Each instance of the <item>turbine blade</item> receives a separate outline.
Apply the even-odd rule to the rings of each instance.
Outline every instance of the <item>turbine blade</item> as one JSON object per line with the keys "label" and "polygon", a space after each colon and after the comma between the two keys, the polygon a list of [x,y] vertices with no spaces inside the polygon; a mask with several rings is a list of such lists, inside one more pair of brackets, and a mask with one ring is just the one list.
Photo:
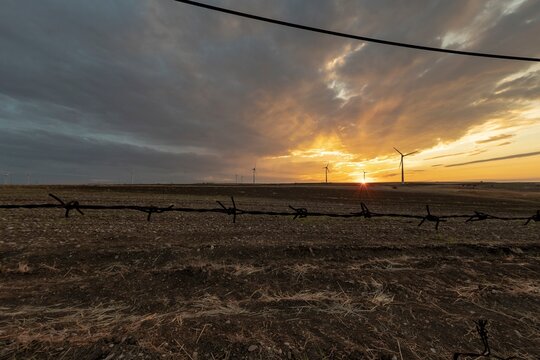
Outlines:
{"label": "turbine blade", "polygon": [[403,167],[403,157],[402,155],[400,163],[399,168]]}
{"label": "turbine blade", "polygon": [[403,156],[403,155],[397,148],[393,147],[399,154]]}
{"label": "turbine blade", "polygon": [[418,151],[415,151],[408,153],[403,156],[406,156],[411,155],[417,153],[418,153]]}

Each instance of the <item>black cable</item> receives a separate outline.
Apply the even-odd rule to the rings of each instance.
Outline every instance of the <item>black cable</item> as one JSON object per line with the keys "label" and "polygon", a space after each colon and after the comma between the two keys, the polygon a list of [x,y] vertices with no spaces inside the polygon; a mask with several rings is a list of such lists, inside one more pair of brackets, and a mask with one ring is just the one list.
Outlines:
{"label": "black cable", "polygon": [[379,39],[339,32],[293,23],[264,17],[210,5],[188,0],[173,0],[175,1],[212,10],[247,18],[294,28],[331,35],[341,37],[370,42],[419,50],[454,54],[489,58],[535,62],[540,62],[540,58],[524,57],[498,54],[474,52],[464,51],[449,49],[431,47]]}

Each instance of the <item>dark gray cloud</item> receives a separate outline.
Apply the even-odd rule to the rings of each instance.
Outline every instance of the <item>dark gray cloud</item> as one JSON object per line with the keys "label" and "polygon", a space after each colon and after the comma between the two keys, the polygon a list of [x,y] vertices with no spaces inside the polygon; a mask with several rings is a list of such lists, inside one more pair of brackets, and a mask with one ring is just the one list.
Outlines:
{"label": "dark gray cloud", "polygon": [[217,156],[192,153],[175,153],[155,150],[151,148],[81,136],[69,136],[43,131],[33,131],[5,131],[0,133],[0,151],[4,156],[3,165],[17,175],[16,180],[24,180],[27,173],[32,173],[35,179],[39,177],[45,182],[53,182],[59,177],[72,181],[92,182],[97,179],[110,182],[129,182],[132,172],[138,181],[151,182],[183,182],[192,180],[209,181],[223,176],[221,170],[228,165]]}
{"label": "dark gray cloud", "polygon": [[527,157],[536,156],[540,155],[540,151],[535,152],[516,154],[506,156],[491,158],[473,161],[467,162],[448,165],[445,166],[447,167],[452,167],[461,166],[480,163],[498,161],[511,159]]}
{"label": "dark gray cloud", "polygon": [[[506,82],[500,80],[529,67],[526,63],[457,57],[367,44],[358,51],[351,51],[362,43],[294,30],[220,14],[169,1],[22,1],[10,0],[3,2],[0,17],[0,127],[3,139],[0,170],[16,172],[43,171],[52,167],[57,174],[98,174],[101,179],[118,179],[123,168],[135,168],[146,176],[145,181],[192,181],[205,178],[230,179],[235,172],[247,174],[254,160],[282,154],[311,143],[316,136],[338,136],[348,151],[366,158],[389,153],[392,146],[415,149],[432,146],[439,140],[450,141],[466,133],[469,128],[506,113],[527,100],[540,98],[540,72],[530,72]],[[206,2],[304,24],[399,41],[538,57],[533,46],[540,31],[540,2],[528,0],[509,14],[507,1],[472,2],[468,1],[414,1],[236,0]],[[349,92],[350,99],[339,98],[330,85],[334,81]],[[286,170],[287,179],[294,178],[293,170]],[[340,56],[332,70],[327,65]],[[294,168],[295,174],[302,174],[302,167]]]}

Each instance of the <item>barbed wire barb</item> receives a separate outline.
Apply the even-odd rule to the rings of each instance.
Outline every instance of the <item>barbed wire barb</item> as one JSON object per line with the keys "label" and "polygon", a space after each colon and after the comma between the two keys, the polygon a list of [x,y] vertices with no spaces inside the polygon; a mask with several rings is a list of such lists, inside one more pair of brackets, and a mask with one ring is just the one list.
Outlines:
{"label": "barbed wire barb", "polygon": [[295,211],[293,219],[301,218],[305,218],[309,215],[308,214],[307,208],[295,208],[290,205],[289,204],[289,208]]}
{"label": "barbed wire barb", "polygon": [[466,221],[467,222],[483,221],[486,220],[490,218],[490,215],[486,214],[482,212],[475,211],[474,210],[475,214],[470,216]]}
{"label": "barbed wire barb", "polygon": [[223,209],[226,214],[234,216],[233,217],[233,223],[236,223],[236,220],[237,214],[241,214],[244,213],[243,211],[238,209],[237,207],[233,196],[231,196],[232,207],[227,208],[222,202],[218,201],[217,202]]}
{"label": "barbed wire barb", "polygon": [[445,222],[446,220],[438,216],[432,215],[430,211],[429,205],[426,205],[427,215],[423,217],[421,221],[418,225],[419,226],[421,226],[425,221],[434,222],[435,222],[435,229],[438,230],[439,224],[441,222]]}
{"label": "barbed wire barb", "polygon": [[49,196],[53,198],[59,202],[61,206],[65,209],[65,218],[69,218],[69,213],[71,210],[75,210],[81,214],[81,216],[85,214],[81,211],[79,202],[74,200],[67,203],[66,203],[60,198],[49,192]]}
{"label": "barbed wire barb", "polygon": [[536,214],[533,215],[529,218],[527,220],[524,224],[524,225],[528,225],[530,221],[539,222],[540,220],[540,210],[537,210]]}
{"label": "barbed wire barb", "polygon": [[372,216],[372,214],[365,203],[361,202],[361,207],[362,211],[361,212],[353,213],[351,214],[355,216],[367,218],[371,218]]}
{"label": "barbed wire barb", "polygon": [[167,211],[171,211],[173,209],[174,205],[170,205],[169,207],[163,208],[159,208],[154,206],[144,207],[139,207],[141,208],[133,207],[137,210],[147,213],[147,221],[150,221],[152,213],[162,213]]}

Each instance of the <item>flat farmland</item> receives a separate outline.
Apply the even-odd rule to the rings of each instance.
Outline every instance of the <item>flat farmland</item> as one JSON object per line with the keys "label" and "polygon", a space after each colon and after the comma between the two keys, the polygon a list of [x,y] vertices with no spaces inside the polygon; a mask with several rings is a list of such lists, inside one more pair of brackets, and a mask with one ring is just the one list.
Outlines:
{"label": "flat farmland", "polygon": [[[484,348],[473,321],[486,319],[491,353],[502,358],[540,359],[540,222],[490,220],[465,223],[465,219],[449,219],[436,229],[431,221],[418,226],[419,220],[402,218],[348,218],[238,215],[236,223],[227,214],[167,212],[154,214],[148,222],[145,213],[129,210],[84,210],[84,216],[72,211],[67,219],[62,209],[0,209],[0,359],[413,359],[451,359],[455,352],[481,353]],[[83,205],[143,205],[206,208],[217,208],[216,200],[229,204],[232,195],[241,210],[292,211],[288,205],[310,211],[346,214],[360,211],[362,201],[374,212],[425,215],[425,204],[437,215],[485,213],[498,216],[532,216],[540,207],[540,186],[536,184],[485,184],[475,186],[456,184],[369,185],[368,189],[355,185],[113,186],[0,186],[0,204],[26,204],[55,203],[47,194],[52,193],[67,201],[76,200]]]}

